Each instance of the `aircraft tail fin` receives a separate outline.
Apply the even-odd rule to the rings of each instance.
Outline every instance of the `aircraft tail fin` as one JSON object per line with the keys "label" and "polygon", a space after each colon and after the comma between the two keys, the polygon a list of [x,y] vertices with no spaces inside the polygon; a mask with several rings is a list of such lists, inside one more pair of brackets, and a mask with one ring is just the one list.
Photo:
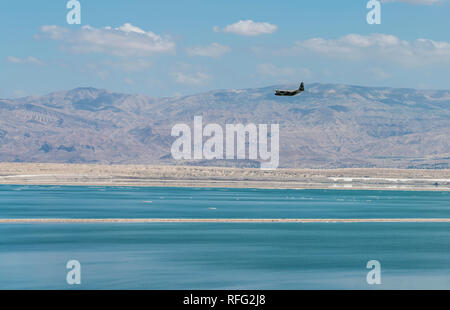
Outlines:
{"label": "aircraft tail fin", "polygon": [[303,81],[300,85],[299,89],[300,91],[304,91],[304,85]]}

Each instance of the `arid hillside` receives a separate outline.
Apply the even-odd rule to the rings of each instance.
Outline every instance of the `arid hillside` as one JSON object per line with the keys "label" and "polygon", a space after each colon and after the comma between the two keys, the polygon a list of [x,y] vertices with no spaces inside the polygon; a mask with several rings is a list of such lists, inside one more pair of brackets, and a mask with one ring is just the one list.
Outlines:
{"label": "arid hillside", "polygon": [[259,162],[250,160],[177,162],[172,159],[170,149],[175,138],[170,136],[172,126],[177,123],[185,123],[192,126],[195,115],[203,115],[203,123],[280,124],[280,167],[297,168],[391,167],[400,168],[450,168],[450,91],[433,91],[409,89],[377,88],[329,84],[306,84],[306,92],[296,97],[277,97],[273,95],[274,88],[295,88],[295,85],[280,85],[255,89],[229,90],[219,90],[188,96],[169,98],[153,98],[145,96],[121,94],[93,88],[80,88],[68,91],[56,92],[42,97],[29,97],[12,100],[0,99],[0,162],[44,162],[67,163],[195,165],[247,167],[259,167]]}

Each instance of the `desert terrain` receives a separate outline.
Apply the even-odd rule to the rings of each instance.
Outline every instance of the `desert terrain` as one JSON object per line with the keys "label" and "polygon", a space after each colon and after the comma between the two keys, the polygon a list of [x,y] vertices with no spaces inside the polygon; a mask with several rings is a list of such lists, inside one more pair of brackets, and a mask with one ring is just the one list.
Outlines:
{"label": "desert terrain", "polygon": [[350,85],[312,83],[306,85],[306,91],[299,96],[282,98],[273,95],[273,89],[290,89],[296,85],[274,85],[262,88],[221,90],[172,98],[156,98],[139,95],[125,94],[94,88],[81,88],[44,95],[13,99],[0,99],[0,162],[40,162],[90,164],[136,164],[159,165],[222,166],[242,168],[260,168],[260,160],[203,160],[179,162],[171,156],[171,147],[176,137],[171,137],[171,130],[175,124],[186,124],[191,127],[195,116],[202,116],[204,125],[214,123],[223,126],[227,124],[280,124],[280,168],[313,168],[318,169],[361,168],[442,169],[450,169],[450,91],[366,87]]}
{"label": "desert terrain", "polygon": [[73,185],[108,186],[153,186],[186,187],[262,188],[305,189],[356,189],[411,190],[446,191],[450,190],[450,170],[446,169],[431,170],[427,169],[388,169],[366,168],[320,169],[287,169],[263,170],[256,168],[242,168],[182,166],[130,165],[71,164],[37,163],[0,163],[0,184],[43,185]]}

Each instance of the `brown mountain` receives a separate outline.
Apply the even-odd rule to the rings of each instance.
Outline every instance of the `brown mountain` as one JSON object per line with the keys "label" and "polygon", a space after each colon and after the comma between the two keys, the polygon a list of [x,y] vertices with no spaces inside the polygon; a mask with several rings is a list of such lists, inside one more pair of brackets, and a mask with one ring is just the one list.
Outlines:
{"label": "brown mountain", "polygon": [[[188,96],[168,98],[155,98],[139,95],[129,95],[91,88],[79,88],[38,97],[28,97],[12,100],[0,98],[0,161],[33,162],[143,164],[177,164],[170,156],[170,148],[174,138],[170,136],[172,126],[177,123],[186,123],[192,126],[194,115],[203,115],[203,123],[233,123],[280,124],[280,167],[302,167],[323,168],[346,167],[450,168],[450,91],[380,88],[330,84],[309,84],[303,94],[293,97],[277,97],[273,95],[274,88],[296,88],[292,84],[254,89],[232,90],[219,90]],[[209,161],[187,162],[187,164],[241,166],[258,166],[258,162],[246,160],[234,161]]]}

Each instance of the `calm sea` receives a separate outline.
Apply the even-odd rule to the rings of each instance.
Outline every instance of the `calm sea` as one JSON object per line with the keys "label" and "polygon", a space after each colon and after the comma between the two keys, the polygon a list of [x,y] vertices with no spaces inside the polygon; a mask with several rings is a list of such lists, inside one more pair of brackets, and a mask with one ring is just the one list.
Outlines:
{"label": "calm sea", "polygon": [[[450,289],[450,223],[174,223],[116,224],[98,223],[94,224],[0,224],[0,289],[274,289]],[[450,192],[429,192],[337,190],[280,190],[75,186],[17,186],[1,185],[0,190],[0,218],[450,218]],[[77,259],[81,265],[81,285],[68,285],[66,281],[66,262]],[[369,260],[378,260],[381,265],[381,285],[369,285],[365,279],[369,270],[365,267]]]}

